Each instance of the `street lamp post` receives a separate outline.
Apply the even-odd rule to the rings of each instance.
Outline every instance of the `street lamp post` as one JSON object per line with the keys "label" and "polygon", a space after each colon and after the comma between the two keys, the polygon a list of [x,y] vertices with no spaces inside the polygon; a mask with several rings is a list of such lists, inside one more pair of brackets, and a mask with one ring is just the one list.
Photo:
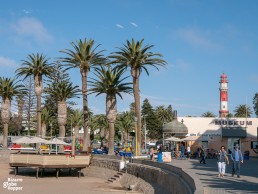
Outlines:
{"label": "street lamp post", "polygon": [[52,122],[50,122],[50,138],[52,138]]}
{"label": "street lamp post", "polygon": [[137,126],[137,117],[134,117],[135,125],[135,156],[138,156],[139,152],[138,154],[138,136],[137,131],[138,133]]}

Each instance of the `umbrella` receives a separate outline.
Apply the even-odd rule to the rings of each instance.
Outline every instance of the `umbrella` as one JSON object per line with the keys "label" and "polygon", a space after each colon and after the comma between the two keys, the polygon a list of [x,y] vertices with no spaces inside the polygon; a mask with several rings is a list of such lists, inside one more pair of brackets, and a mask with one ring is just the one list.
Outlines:
{"label": "umbrella", "polygon": [[48,144],[52,144],[61,145],[71,145],[63,141],[58,139],[59,138],[53,138],[52,140],[48,141],[47,145]]}
{"label": "umbrella", "polygon": [[198,137],[196,136],[189,136],[182,139],[184,141],[196,141]]}
{"label": "umbrella", "polygon": [[18,139],[13,141],[13,143],[20,144],[29,144],[31,139],[29,137],[25,136],[22,137]]}
{"label": "umbrella", "polygon": [[180,142],[182,141],[182,139],[175,137],[172,136],[172,137],[165,139],[167,141]]}
{"label": "umbrella", "polygon": [[188,136],[188,137],[181,139],[184,141],[215,141],[209,137],[203,136],[204,137],[196,136]]}
{"label": "umbrella", "polygon": [[58,139],[59,138],[53,138],[52,140],[48,141],[47,145],[48,144],[55,144],[56,146],[56,155],[57,153],[57,145],[71,145],[63,141]]}
{"label": "umbrella", "polygon": [[50,141],[40,138],[41,137],[34,137],[30,139],[29,143],[41,143],[39,144],[43,143],[46,144]]}

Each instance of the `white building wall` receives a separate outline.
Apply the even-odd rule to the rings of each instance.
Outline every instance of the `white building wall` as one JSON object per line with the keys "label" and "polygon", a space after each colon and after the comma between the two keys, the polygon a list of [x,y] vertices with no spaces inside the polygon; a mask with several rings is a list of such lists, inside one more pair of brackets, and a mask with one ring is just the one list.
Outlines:
{"label": "white building wall", "polygon": [[214,118],[194,117],[178,117],[178,119],[179,123],[183,118],[183,123],[187,126],[188,130],[188,135],[202,136],[204,134],[209,134],[209,136],[221,136],[221,125],[218,124],[218,121],[221,121],[223,127],[247,127],[247,137],[256,137],[257,133],[258,122],[258,118],[228,118],[230,119],[222,118]]}

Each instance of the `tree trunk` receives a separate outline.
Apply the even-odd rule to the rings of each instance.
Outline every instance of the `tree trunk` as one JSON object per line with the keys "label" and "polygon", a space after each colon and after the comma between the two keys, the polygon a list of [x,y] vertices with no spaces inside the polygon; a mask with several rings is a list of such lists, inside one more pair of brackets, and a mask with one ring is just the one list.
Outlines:
{"label": "tree trunk", "polygon": [[45,138],[46,134],[46,127],[47,129],[46,123],[42,123],[41,130],[42,128],[42,138]]}
{"label": "tree trunk", "polygon": [[88,130],[88,122],[89,118],[88,111],[88,107],[87,90],[87,79],[88,71],[86,70],[81,69],[82,81],[82,87],[83,103],[83,107],[84,123],[83,121],[84,127],[83,144],[83,151],[88,151],[88,141],[89,137]]}
{"label": "tree trunk", "polygon": [[133,79],[133,88],[135,103],[135,116],[137,120],[136,123],[136,127],[135,131],[136,139],[137,148],[136,153],[139,155],[141,155],[141,118],[140,101],[140,96],[139,83],[139,79],[140,73],[139,69],[135,68],[134,70],[134,67],[131,71],[131,72]]}
{"label": "tree trunk", "polygon": [[34,79],[34,88],[37,99],[37,136],[41,136],[41,102],[42,86],[42,76],[35,76]]}
{"label": "tree trunk", "polygon": [[111,95],[107,94],[106,99],[106,115],[108,120],[109,126],[109,143],[108,141],[109,146],[109,150],[108,155],[114,155],[114,126],[116,119],[117,108],[116,105],[116,97],[115,95]]}
{"label": "tree trunk", "polygon": [[63,137],[65,137],[65,126],[63,125],[59,125],[59,137],[62,138],[62,142],[63,141]]}
{"label": "tree trunk", "polygon": [[3,149],[7,149],[8,147],[8,128],[9,124],[7,123],[4,124],[3,139]]}
{"label": "tree trunk", "polygon": [[65,137],[65,127],[67,120],[67,106],[65,101],[58,101],[58,117],[59,133],[59,137],[63,137],[61,138]]}
{"label": "tree trunk", "polygon": [[74,131],[76,139],[80,138],[79,137],[79,126],[77,125],[73,128],[75,128],[75,131]]}
{"label": "tree trunk", "polygon": [[18,129],[17,129],[19,136],[22,129],[23,112],[24,100],[22,96],[19,96],[18,99]]}
{"label": "tree trunk", "polygon": [[7,139],[8,137],[8,126],[10,119],[10,115],[11,101],[8,99],[3,99],[2,102],[2,109],[1,114],[2,122],[4,126],[3,137],[3,148],[6,149],[7,149],[8,145]]}

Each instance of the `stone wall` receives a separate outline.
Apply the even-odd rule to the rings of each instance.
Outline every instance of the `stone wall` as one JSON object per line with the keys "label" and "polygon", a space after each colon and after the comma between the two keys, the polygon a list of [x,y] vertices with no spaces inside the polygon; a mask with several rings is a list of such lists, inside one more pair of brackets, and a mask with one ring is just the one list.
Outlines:
{"label": "stone wall", "polygon": [[[123,177],[120,180],[121,185],[126,188],[133,187],[135,190],[140,191],[145,194],[171,193],[176,194],[188,194],[195,193],[196,190],[194,180],[180,168],[175,167],[164,163],[160,163],[144,160],[133,160],[133,163],[127,163],[127,170]],[[119,170],[121,160],[113,159],[107,157],[92,157],[90,168],[86,168],[84,172],[86,176],[92,176],[101,178],[107,180],[116,174]]]}

